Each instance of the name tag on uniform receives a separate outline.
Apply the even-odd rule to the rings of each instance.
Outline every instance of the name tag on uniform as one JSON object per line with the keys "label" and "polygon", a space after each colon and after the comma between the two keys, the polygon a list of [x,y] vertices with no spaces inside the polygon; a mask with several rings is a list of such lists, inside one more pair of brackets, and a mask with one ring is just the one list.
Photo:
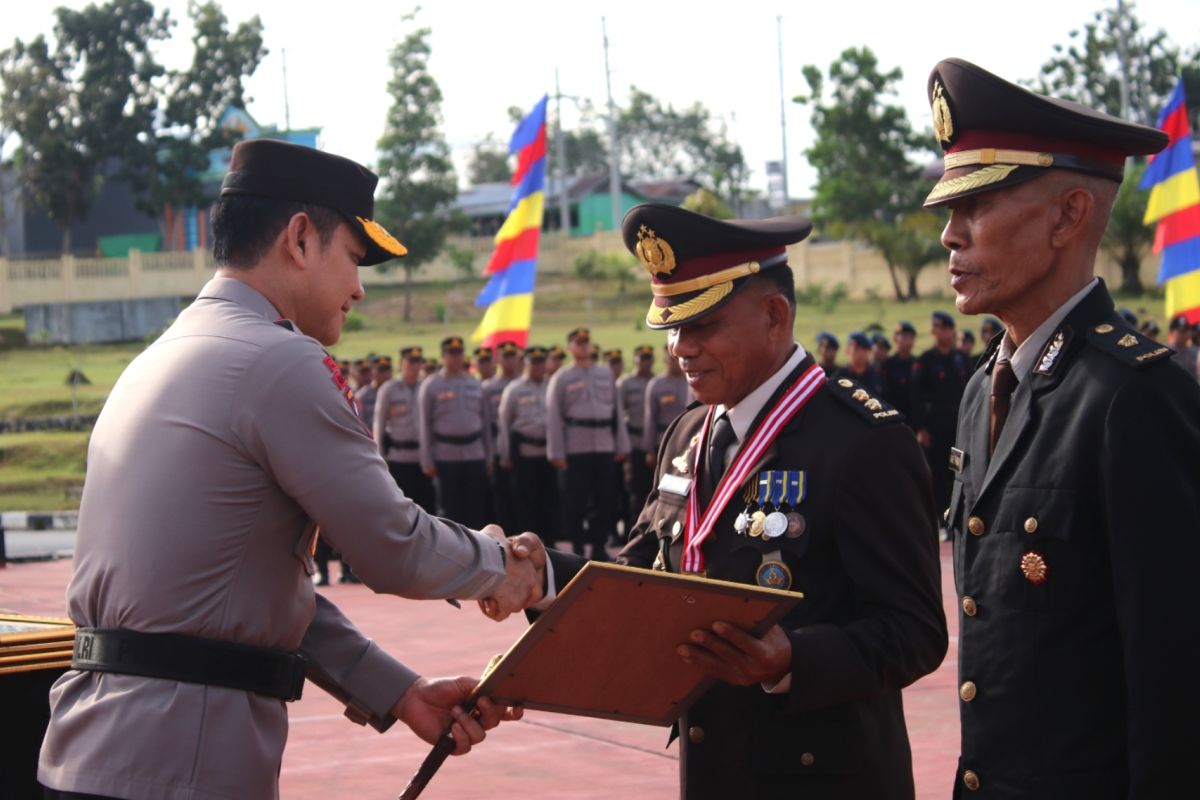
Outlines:
{"label": "name tag on uniform", "polygon": [[664,474],[662,477],[658,486],[658,491],[680,496],[686,497],[689,493],[692,483],[692,479],[677,475],[671,474]]}
{"label": "name tag on uniform", "polygon": [[965,466],[966,456],[963,450],[952,447],[950,452],[949,465],[951,470],[956,473],[961,474]]}

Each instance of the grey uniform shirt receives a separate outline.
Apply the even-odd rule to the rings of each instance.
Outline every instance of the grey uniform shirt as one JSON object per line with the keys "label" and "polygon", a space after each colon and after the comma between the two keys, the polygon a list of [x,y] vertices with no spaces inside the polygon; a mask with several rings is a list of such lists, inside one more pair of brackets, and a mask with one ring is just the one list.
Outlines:
{"label": "grey uniform shirt", "polygon": [[373,382],[359,388],[355,394],[355,399],[358,405],[359,413],[361,417],[368,426],[373,425],[374,415],[378,392],[378,388]]}
{"label": "grey uniform shirt", "polygon": [[624,410],[623,421],[625,425],[631,446],[641,449],[644,438],[645,420],[645,396],[647,387],[653,376],[644,378],[635,373],[622,376],[617,382],[617,389]]}
{"label": "grey uniform shirt", "polygon": [[[422,382],[419,392],[420,422],[420,460],[423,468],[433,468],[436,462],[454,462],[487,460],[491,458],[493,443],[490,434],[490,416],[479,379],[465,373],[450,378],[443,369]],[[441,437],[465,438],[474,437],[471,442],[461,443],[438,441]]]}
{"label": "grey uniform shirt", "polygon": [[[548,378],[536,383],[524,375],[508,384],[501,397],[499,412],[499,454],[502,459],[508,459],[513,456],[545,458],[546,453],[545,447],[547,420],[546,398]],[[541,445],[522,440],[514,453],[512,449],[514,432],[525,438],[543,441]]]}
{"label": "grey uniform shirt", "polygon": [[386,460],[393,463],[419,463],[419,450],[420,422],[418,399],[419,380],[409,385],[401,378],[395,378],[386,382],[380,387],[375,403],[373,422],[374,437],[381,453]]}
{"label": "grey uniform shirt", "polygon": [[684,375],[672,376],[664,373],[651,379],[647,388],[644,407],[646,426],[641,445],[643,450],[653,453],[657,451],[667,427],[682,413],[693,400]]}
{"label": "grey uniform shirt", "polygon": [[[113,388],[91,436],[75,551],[74,574],[67,591],[68,613],[76,625],[183,634],[306,653],[310,674],[348,705],[347,715],[385,730],[388,710],[417,676],[365,638],[311,583],[315,526],[371,589],[415,598],[488,596],[503,579],[502,555],[491,539],[428,515],[402,494],[350,403],[335,363],[314,339],[274,323],[279,313],[263,295],[236,279],[216,277],[161,337],[129,364]],[[50,690],[51,719],[41,753],[38,780],[60,790],[121,797],[190,800],[275,797],[288,720],[284,701],[234,689],[117,674],[69,671]]]}
{"label": "grey uniform shirt", "polygon": [[483,381],[481,385],[484,397],[488,407],[491,434],[493,439],[493,448],[491,452],[495,455],[501,456],[506,452],[499,447],[499,411],[503,390],[517,378],[506,378],[501,372],[497,374]]}
{"label": "grey uniform shirt", "polygon": [[[629,450],[628,434],[624,425],[614,424],[623,417],[620,397],[616,390],[614,378],[607,366],[594,365],[580,366],[563,367],[551,378],[547,393],[547,455],[551,460],[563,459],[568,455],[595,453],[616,453],[627,454]],[[590,423],[570,425],[570,421]]]}

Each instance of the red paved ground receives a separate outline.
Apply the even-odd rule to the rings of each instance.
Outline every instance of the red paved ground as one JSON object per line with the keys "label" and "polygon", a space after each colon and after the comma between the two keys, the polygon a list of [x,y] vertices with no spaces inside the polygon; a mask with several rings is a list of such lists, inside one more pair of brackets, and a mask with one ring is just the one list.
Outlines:
{"label": "red paved ground", "polygon": [[[536,797],[573,798],[661,798],[677,796],[677,747],[665,749],[666,729],[532,712],[523,721],[494,730],[485,743],[466,757],[449,760],[423,796],[433,800]],[[394,799],[429,749],[399,725],[384,735],[351,724],[341,716],[340,706],[310,685],[303,699],[291,707],[291,731],[281,776],[282,796],[288,800],[344,797]],[[362,586],[333,586],[325,591],[362,629],[411,666],[427,675],[478,674],[491,656],[504,651],[523,629],[524,621],[515,618],[499,624],[488,622],[468,605],[460,612],[441,602],[418,603],[374,594]],[[951,648],[941,668],[905,691],[906,714],[912,745],[918,798],[939,799],[950,796],[958,745],[956,676],[957,634],[949,545],[942,545],[944,599],[951,624]],[[70,575],[70,561],[12,565],[0,571],[0,610],[49,615],[64,615],[64,589]]]}

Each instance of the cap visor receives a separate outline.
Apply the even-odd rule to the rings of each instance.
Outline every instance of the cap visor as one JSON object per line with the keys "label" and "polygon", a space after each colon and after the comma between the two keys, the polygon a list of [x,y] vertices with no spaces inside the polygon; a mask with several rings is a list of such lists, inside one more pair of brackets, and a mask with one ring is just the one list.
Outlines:
{"label": "cap visor", "polygon": [[658,330],[673,328],[697,319],[721,307],[747,283],[749,275],[736,280],[720,283],[696,292],[685,293],[680,295],[655,297],[646,315],[647,328]]}
{"label": "cap visor", "polygon": [[956,168],[947,171],[933,188],[923,203],[924,208],[932,208],[944,206],[958,199],[1019,184],[1050,173],[1047,168],[1012,165],[1008,164],[994,164],[981,167],[973,166]]}
{"label": "cap visor", "polygon": [[408,249],[388,232],[382,225],[362,217],[354,216],[353,220],[361,232],[368,246],[368,250],[359,266],[368,266],[380,263],[395,258],[404,256],[408,253]]}

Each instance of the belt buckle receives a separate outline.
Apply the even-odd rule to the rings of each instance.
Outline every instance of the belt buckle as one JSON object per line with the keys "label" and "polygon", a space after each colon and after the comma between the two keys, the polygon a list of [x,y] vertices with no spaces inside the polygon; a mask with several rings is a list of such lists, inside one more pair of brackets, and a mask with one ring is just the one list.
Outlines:
{"label": "belt buckle", "polygon": [[293,702],[301,699],[307,672],[307,658],[299,653],[292,653],[286,659],[286,668],[288,673],[285,677],[288,697],[284,698],[287,702]]}

